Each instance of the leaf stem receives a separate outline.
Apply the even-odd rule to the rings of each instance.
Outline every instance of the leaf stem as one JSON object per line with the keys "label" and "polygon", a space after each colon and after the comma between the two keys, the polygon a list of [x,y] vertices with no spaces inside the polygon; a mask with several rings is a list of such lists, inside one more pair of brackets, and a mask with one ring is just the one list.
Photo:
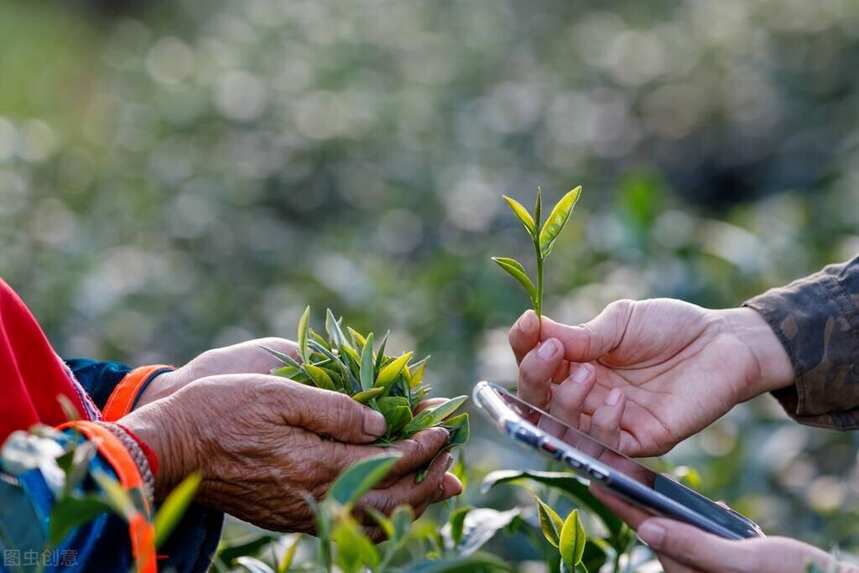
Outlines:
{"label": "leaf stem", "polygon": [[535,302],[535,311],[539,319],[542,317],[542,307],[544,295],[544,276],[543,259],[538,238],[535,242],[537,273],[537,296]]}

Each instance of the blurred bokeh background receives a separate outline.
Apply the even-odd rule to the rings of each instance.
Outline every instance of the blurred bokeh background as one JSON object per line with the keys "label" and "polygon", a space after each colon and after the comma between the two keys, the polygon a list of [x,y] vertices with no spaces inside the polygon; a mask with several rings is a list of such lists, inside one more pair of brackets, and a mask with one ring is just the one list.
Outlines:
{"label": "blurred bokeh background", "polygon": [[[499,196],[505,192],[530,203],[539,184],[551,201],[576,184],[584,185],[584,197],[548,265],[548,314],[568,321],[585,321],[612,299],[668,295],[719,308],[859,252],[859,4],[846,0],[600,2],[483,0],[422,2],[323,0],[124,2],[0,2],[0,273],[31,305],[63,355],[180,363],[207,348],[263,335],[291,335],[303,305],[314,305],[317,326],[326,306],[367,331],[391,328],[397,346],[432,354],[431,378],[438,393],[466,392],[480,376],[510,382],[516,372],[506,344],[506,327],[528,304],[516,285],[488,262],[492,254],[531,260],[530,246]],[[700,471],[705,492],[733,503],[771,531],[848,549],[859,547],[859,470],[856,437],[789,424],[771,397],[742,407],[672,454]],[[475,465],[491,469],[523,461],[493,434],[479,428],[469,455]]]}

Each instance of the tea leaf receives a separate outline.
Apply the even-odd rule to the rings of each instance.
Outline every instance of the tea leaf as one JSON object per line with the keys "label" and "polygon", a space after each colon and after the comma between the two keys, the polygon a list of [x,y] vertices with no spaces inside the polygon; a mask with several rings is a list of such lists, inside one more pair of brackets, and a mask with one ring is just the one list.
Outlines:
{"label": "tea leaf", "polygon": [[340,321],[335,318],[331,310],[327,308],[326,313],[325,327],[330,340],[334,343],[331,345],[336,347],[342,351],[346,347],[351,348],[340,326]]}
{"label": "tea leaf", "polygon": [[543,502],[539,497],[535,497],[538,507],[539,518],[543,534],[547,541],[553,546],[557,548],[559,544],[560,533],[563,527],[564,522],[554,509]]}
{"label": "tea leaf", "polygon": [[425,374],[427,364],[430,357],[429,356],[406,368],[408,375],[408,380],[410,388],[417,388],[422,384]]}
{"label": "tea leaf", "polygon": [[451,417],[445,420],[443,425],[450,433],[449,444],[452,446],[462,445],[468,442],[470,435],[470,422],[468,413],[464,413]]}
{"label": "tea leaf", "polygon": [[70,531],[92,521],[101,515],[112,513],[112,507],[101,498],[97,496],[87,496],[82,498],[72,497],[64,497],[54,504],[49,522],[48,543],[49,547],[56,547]]}
{"label": "tea leaf", "polygon": [[361,333],[351,327],[347,327],[347,332],[349,332],[353,344],[358,350],[362,350],[366,344],[367,340]]}
{"label": "tea leaf", "polygon": [[241,556],[235,560],[238,565],[246,569],[252,573],[275,573],[265,562],[255,558],[247,556]]}
{"label": "tea leaf", "polygon": [[364,341],[361,358],[360,379],[362,389],[366,391],[374,386],[375,371],[373,351],[374,336],[371,332]]}
{"label": "tea leaf", "polygon": [[333,381],[326,371],[322,368],[312,364],[305,364],[304,369],[313,382],[320,388],[331,390],[335,390],[336,387]]}
{"label": "tea leaf", "polygon": [[375,387],[368,390],[359,392],[351,397],[356,401],[365,404],[374,398],[381,396],[385,392],[385,388]]}
{"label": "tea leaf", "polygon": [[330,352],[331,348],[329,342],[321,335],[311,328],[309,331],[309,342],[314,341],[321,346]]}
{"label": "tea leaf", "polygon": [[281,366],[283,367],[276,368],[271,371],[272,375],[278,376],[290,379],[295,379],[298,375],[303,374],[302,370],[293,366]]}
{"label": "tea leaf", "polygon": [[123,488],[118,481],[101,471],[94,471],[90,473],[105,495],[105,502],[110,505],[115,513],[122,517],[127,521],[133,517],[137,510],[128,491]]}
{"label": "tea leaf", "polygon": [[469,506],[465,506],[459,508],[452,513],[449,520],[450,526],[451,538],[455,546],[458,545],[462,538],[464,523],[464,521],[469,511],[473,508]]}
{"label": "tea leaf", "polygon": [[408,533],[412,523],[414,520],[414,513],[410,505],[400,505],[395,509],[390,518],[394,528],[393,540],[398,541],[404,539]]}
{"label": "tea leaf", "polygon": [[297,334],[297,338],[300,356],[305,362],[308,361],[307,346],[307,334],[311,307],[307,306],[298,323]]}
{"label": "tea leaf", "polygon": [[510,483],[528,479],[536,482],[562,491],[590,510],[600,518],[613,537],[621,536],[624,527],[623,523],[590,493],[586,482],[570,473],[562,472],[504,470],[492,471],[485,477],[480,490],[486,492],[499,484]]}
{"label": "tea leaf", "polygon": [[382,480],[402,454],[391,452],[363,459],[357,462],[345,470],[337,479],[331,487],[326,498],[333,500],[342,505],[352,504],[362,497],[369,490]]}
{"label": "tea leaf", "polygon": [[202,479],[200,473],[192,473],[187,477],[168,495],[155,516],[154,523],[156,536],[155,541],[156,547],[160,547],[166,542],[174,528],[180,521],[188,507],[192,502]]}
{"label": "tea leaf", "polygon": [[510,565],[501,559],[493,555],[481,552],[467,557],[459,557],[441,560],[435,559],[422,562],[410,568],[410,573],[500,573],[513,571]]}
{"label": "tea leaf", "polygon": [[408,423],[402,430],[403,436],[409,436],[419,431],[429,428],[438,424],[454,412],[468,399],[465,395],[450,399],[435,407],[430,409],[423,410]]}
{"label": "tea leaf", "polygon": [[267,346],[261,345],[260,348],[266,352],[270,354],[279,360],[285,365],[292,366],[297,368],[301,368],[301,364],[295,360],[292,356]]}
{"label": "tea leaf", "polygon": [[377,356],[375,364],[375,371],[378,372],[382,369],[386,357],[384,353],[385,353],[386,345],[391,331],[387,331],[382,339],[377,352]]}
{"label": "tea leaf", "polygon": [[387,425],[387,433],[390,435],[396,435],[412,418],[411,408],[408,399],[397,396],[395,397],[387,397],[378,399],[378,410],[384,415]]}
{"label": "tea leaf", "polygon": [[536,237],[537,233],[537,228],[534,219],[524,206],[516,200],[504,194],[503,198],[517,217],[522,223],[527,232],[533,237]]}
{"label": "tea leaf", "polygon": [[[534,209],[534,218],[536,226],[540,228],[542,221],[542,188],[538,185]],[[535,240],[539,238],[537,237]]]}
{"label": "tea leaf", "polygon": [[544,258],[548,256],[552,250],[555,242],[568,221],[571,214],[582,192],[582,187],[578,186],[566,194],[555,206],[547,219],[540,232],[539,239],[539,244],[541,253]]}
{"label": "tea leaf", "polygon": [[564,563],[568,568],[573,569],[581,562],[587,538],[577,509],[570,512],[563,524],[559,538],[558,548],[562,559]]}
{"label": "tea leaf", "polygon": [[375,382],[375,386],[386,388],[394,382],[413,355],[413,351],[405,353],[382,368]]}
{"label": "tea leaf", "polygon": [[537,290],[527,273],[523,265],[514,259],[503,257],[492,257],[492,260],[515,279],[524,287],[532,301],[535,301],[537,296]]}
{"label": "tea leaf", "polygon": [[296,534],[294,539],[288,547],[278,565],[277,569],[277,573],[287,573],[293,563],[302,535],[300,534]]}
{"label": "tea leaf", "polygon": [[[520,510],[516,508],[506,511],[499,511],[488,508],[475,508],[468,512],[463,522],[463,530],[460,541],[455,548],[456,554],[461,557],[472,555],[491,539],[499,531],[510,525],[520,515]],[[450,534],[449,524],[444,528]]]}
{"label": "tea leaf", "polygon": [[337,544],[338,550],[336,559],[343,571],[349,573],[363,571],[365,566],[372,569],[379,565],[380,556],[377,548],[363,532],[357,522],[349,514],[342,516],[332,531],[332,539]]}

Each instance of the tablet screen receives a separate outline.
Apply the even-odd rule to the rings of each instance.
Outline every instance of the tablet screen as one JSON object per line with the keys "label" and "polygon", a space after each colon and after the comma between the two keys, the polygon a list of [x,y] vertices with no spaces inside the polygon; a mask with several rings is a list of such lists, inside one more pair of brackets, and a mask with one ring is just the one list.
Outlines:
{"label": "tablet screen", "polygon": [[557,418],[530,405],[509,393],[499,388],[498,393],[510,409],[532,424],[538,427],[548,434],[568,444],[577,450],[639,482],[744,537],[758,534],[753,524],[738,514],[717,504],[706,497],[688,488],[668,477],[655,472],[623,455],[586,434],[570,426]]}

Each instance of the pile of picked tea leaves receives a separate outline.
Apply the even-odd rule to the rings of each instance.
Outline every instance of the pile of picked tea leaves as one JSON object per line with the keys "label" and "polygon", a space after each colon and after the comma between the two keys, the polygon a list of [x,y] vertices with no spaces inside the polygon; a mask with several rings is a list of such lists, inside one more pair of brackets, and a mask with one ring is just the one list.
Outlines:
{"label": "pile of picked tea leaves", "polygon": [[429,396],[430,387],[423,383],[428,357],[413,362],[413,351],[394,356],[385,354],[388,333],[377,344],[373,333],[364,335],[350,327],[344,327],[341,319],[337,319],[329,309],[326,313],[325,336],[309,328],[310,306],[299,320],[297,338],[299,359],[270,348],[263,348],[282,362],[282,366],[272,370],[272,374],[305,384],[343,393],[383,414],[387,423],[387,432],[378,442],[384,444],[407,438],[422,430],[438,426],[445,427],[450,433],[450,446],[464,444],[470,435],[468,413],[454,414],[468,397],[460,396],[418,411],[419,404]]}

